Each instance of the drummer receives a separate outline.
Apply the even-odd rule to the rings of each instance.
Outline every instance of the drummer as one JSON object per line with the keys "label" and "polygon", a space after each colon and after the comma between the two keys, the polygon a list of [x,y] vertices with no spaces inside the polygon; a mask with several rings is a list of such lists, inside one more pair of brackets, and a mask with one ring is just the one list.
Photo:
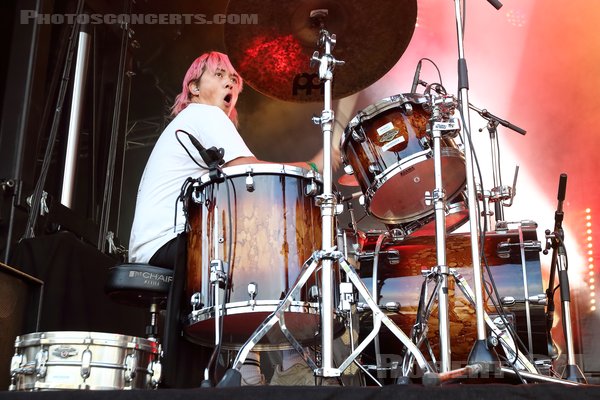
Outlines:
{"label": "drummer", "polygon": [[[202,158],[193,153],[195,149],[186,134],[192,135],[205,148],[215,147],[224,149],[224,167],[245,164],[267,163],[257,159],[249,149],[237,130],[237,114],[235,106],[244,83],[224,53],[210,52],[200,56],[191,64],[183,80],[182,91],[176,98],[170,114],[174,117],[159,137],[146,164],[139,187],[129,245],[129,262],[146,263],[172,269],[175,258],[175,237],[184,230],[185,222],[183,211],[179,206],[174,230],[173,224],[176,200],[187,177],[197,178],[207,172],[207,166]],[[323,153],[321,149],[310,161],[285,163],[293,166],[323,171]],[[192,158],[185,150],[196,156]],[[334,157],[339,165],[339,157]]]}
{"label": "drummer", "polygon": [[[237,130],[237,113],[235,107],[244,82],[232,65],[227,55],[212,51],[204,54],[194,60],[184,77],[181,92],[176,98],[171,110],[172,120],[160,135],[146,164],[139,187],[129,245],[129,261],[133,263],[144,263],[174,269],[177,257],[177,237],[185,228],[185,219],[181,205],[176,208],[176,202],[183,184],[188,177],[197,178],[207,172],[207,165],[198,154],[188,135],[192,136],[206,149],[213,147],[224,149],[223,161],[225,167],[243,164],[267,163],[257,159],[247,146]],[[308,161],[285,163],[293,166],[319,171],[323,170],[323,149]],[[258,373],[245,374],[243,367],[244,384],[260,384],[265,379]],[[252,354],[247,358],[250,364],[258,364],[258,354]],[[332,157],[335,170],[339,165],[339,157]]]}

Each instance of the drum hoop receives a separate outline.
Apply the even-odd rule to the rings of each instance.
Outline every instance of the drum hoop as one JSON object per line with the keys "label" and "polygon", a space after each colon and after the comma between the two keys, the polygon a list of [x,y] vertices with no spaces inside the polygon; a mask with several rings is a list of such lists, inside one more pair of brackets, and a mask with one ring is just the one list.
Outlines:
{"label": "drum hoop", "polygon": [[[256,300],[253,305],[248,301],[241,301],[228,303],[224,304],[226,308],[225,315],[246,314],[250,312],[274,312],[280,303],[280,301],[274,300]],[[294,312],[304,314],[319,314],[319,309],[318,304],[304,301],[292,301],[284,312]],[[190,326],[198,322],[214,318],[215,313],[214,306],[209,306],[192,312],[188,314],[187,321]]]}
{"label": "drum hoop", "polygon": [[[403,171],[432,157],[432,151],[430,148],[411,155],[395,163],[379,174],[375,175],[373,179],[374,183],[371,187],[377,191],[389,178],[394,177],[398,173]],[[445,148],[441,150],[443,157],[451,157],[464,158],[461,152],[453,148]],[[427,157],[430,153],[431,157]]]}
{"label": "drum hoop", "polygon": [[79,345],[100,346],[137,349],[143,351],[153,353],[158,353],[157,344],[153,341],[145,338],[109,333],[78,331],[52,331],[50,332],[35,332],[17,336],[15,340],[15,347],[20,348],[36,346],[53,345]]}
{"label": "drum hoop", "polygon": [[350,136],[350,131],[352,131],[366,120],[370,120],[380,114],[387,111],[392,108],[397,107],[403,104],[408,103],[421,104],[426,103],[426,98],[421,95],[408,93],[406,94],[399,94],[384,98],[366,107],[358,112],[350,121],[345,129],[345,134],[341,136],[340,148],[344,148],[348,136]]}
{"label": "drum hoop", "polygon": [[[263,163],[254,164],[245,164],[226,167],[222,169],[225,176],[230,177],[264,174],[293,176],[310,179],[314,179],[322,183],[322,176],[318,173],[310,169],[305,169],[300,167],[284,164]],[[211,179],[208,174],[205,174],[200,177],[201,184],[211,183]]]}

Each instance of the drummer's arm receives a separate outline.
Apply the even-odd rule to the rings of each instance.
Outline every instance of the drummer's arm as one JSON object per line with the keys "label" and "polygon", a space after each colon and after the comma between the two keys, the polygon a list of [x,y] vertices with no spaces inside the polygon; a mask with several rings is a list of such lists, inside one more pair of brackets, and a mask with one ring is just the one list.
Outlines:
{"label": "drummer's arm", "polygon": [[[322,153],[320,150],[310,161],[296,162],[283,162],[283,164],[289,165],[306,169],[309,168],[316,169],[322,172],[323,168],[323,160]],[[239,157],[227,162],[224,166],[226,167],[238,165],[249,164],[261,164],[274,163],[271,162],[260,160],[254,157]]]}

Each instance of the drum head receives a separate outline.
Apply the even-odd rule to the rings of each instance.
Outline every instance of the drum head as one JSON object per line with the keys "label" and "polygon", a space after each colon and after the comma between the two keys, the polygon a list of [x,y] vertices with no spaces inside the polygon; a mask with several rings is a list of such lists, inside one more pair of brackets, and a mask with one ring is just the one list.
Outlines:
{"label": "drum head", "polygon": [[[374,190],[367,195],[369,213],[388,224],[404,223],[416,220],[431,213],[433,209],[433,204],[429,205],[425,203],[426,192],[432,192],[435,187],[434,162],[430,152],[422,152],[416,157],[399,165],[378,181]],[[464,156],[455,148],[443,148],[442,153],[442,166],[443,186],[448,198],[454,198],[464,187],[465,183]]]}

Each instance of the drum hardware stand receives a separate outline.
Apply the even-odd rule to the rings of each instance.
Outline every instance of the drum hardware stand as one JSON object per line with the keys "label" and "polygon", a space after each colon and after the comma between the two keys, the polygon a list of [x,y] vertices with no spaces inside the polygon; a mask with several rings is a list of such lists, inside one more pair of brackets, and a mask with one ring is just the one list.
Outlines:
{"label": "drum hardware stand", "polygon": [[[228,276],[226,270],[228,265],[220,259],[216,258],[210,261],[210,275],[209,273],[210,286],[213,298],[213,307],[215,315],[215,345],[211,360],[212,361],[217,358],[221,348],[222,330],[222,324],[226,311],[221,309],[220,299],[221,289],[227,288]],[[219,228],[218,217],[219,213],[216,209],[214,220],[215,227],[213,240],[214,244],[214,255],[218,258],[219,250],[219,245],[220,241],[218,236]],[[202,303],[201,294],[197,292],[191,296],[190,302],[193,313],[197,307],[201,307]],[[210,361],[204,371],[204,378],[201,383],[200,387],[211,387],[212,383],[210,377]],[[216,167],[210,170],[216,172]],[[224,299],[225,304],[228,299]],[[225,297],[227,292],[225,290]]]}
{"label": "drum hardware stand", "polygon": [[[502,125],[522,135],[526,134],[525,130],[515,125],[492,114],[486,110],[479,109],[471,104],[469,104],[469,108],[475,111],[488,121],[486,128],[489,132],[492,158],[493,188],[490,192],[489,202],[494,203],[495,209],[495,228],[498,232],[507,230],[504,215],[504,207],[508,207],[512,206],[516,190],[516,184],[518,175],[519,167],[516,167],[512,186],[503,186],[502,183],[500,165],[500,156],[499,143],[497,135],[497,126]],[[479,129],[480,132],[484,129]]]}
{"label": "drum hardware stand", "polygon": [[[432,310],[433,303],[438,294],[442,283],[439,272],[436,271],[439,267],[435,267],[431,270],[422,272],[426,279],[423,285],[421,296],[417,312],[417,322],[413,330],[413,341],[419,346],[424,343],[429,347],[429,343],[427,339],[428,326],[426,322]],[[515,366],[530,373],[536,373],[537,370],[535,366],[523,353],[518,351],[517,344],[507,331],[507,322],[504,316],[495,321],[484,311],[484,318],[487,325],[492,333],[488,339],[491,345],[495,347],[499,344],[502,346],[508,358],[513,357],[515,360]],[[454,268],[449,268],[448,272],[467,300],[473,305],[475,305],[474,294],[466,279]],[[431,296],[425,305],[427,281],[435,279],[436,283]],[[403,370],[409,370],[412,366],[412,357],[404,357],[403,364]]]}
{"label": "drum hardware stand", "polygon": [[[227,280],[227,275],[223,267],[223,261],[216,259],[211,261],[210,274],[210,288],[211,286],[214,301],[215,321],[215,352],[218,352],[221,346],[221,325],[224,314],[220,307],[220,289],[225,287],[225,284]],[[204,378],[201,383],[201,387],[211,387],[212,385],[210,377],[210,362],[204,371]],[[201,297],[200,293],[194,293],[190,302],[193,308],[192,313],[196,307],[201,305]],[[213,357],[217,357],[216,353]]]}
{"label": "drum hardware stand", "polygon": [[427,128],[433,139],[433,150],[435,187],[432,193],[425,192],[425,203],[430,206],[433,202],[435,213],[435,229],[437,265],[433,272],[438,276],[439,284],[437,296],[438,302],[439,326],[440,372],[449,372],[451,361],[449,314],[448,307],[448,287],[447,283],[448,273],[448,267],[446,261],[446,195],[443,187],[441,146],[442,132],[455,132],[459,130],[460,126],[457,120],[450,116],[455,110],[455,99],[449,96],[439,94],[436,90],[429,91],[440,85],[432,84],[425,91],[431,111],[431,117]]}
{"label": "drum hardware stand", "polygon": [[586,379],[582,372],[576,364],[573,339],[570,303],[570,291],[567,267],[567,258],[566,249],[564,243],[564,232],[562,227],[562,223],[564,215],[563,208],[563,202],[565,198],[567,175],[562,173],[559,180],[558,197],[557,195],[558,202],[557,209],[555,213],[555,222],[554,231],[546,230],[546,248],[543,253],[547,254],[549,249],[552,248],[552,253],[551,266],[548,287],[546,292],[548,304],[547,309],[547,329],[549,333],[553,324],[554,302],[554,279],[555,273],[558,269],[558,274],[561,297],[563,329],[567,348],[567,364],[562,374],[562,378],[574,382],[587,383]]}
{"label": "drum hardware stand", "polygon": [[480,213],[480,217],[484,219],[486,226],[491,226],[491,218],[494,214],[494,212],[490,211],[491,197],[491,191],[483,189],[482,184],[476,184],[477,192],[477,200],[486,205],[487,205]]}
{"label": "drum hardware stand", "polygon": [[[336,65],[342,65],[344,61],[338,61],[332,56],[331,51],[336,41],[336,37],[324,28],[324,19],[327,15],[328,10],[313,10],[310,15],[320,26],[319,46],[324,47],[324,53],[320,58],[318,50],[312,55],[311,63],[319,63],[319,75],[324,84],[324,108],[320,117],[313,117],[313,123],[320,124],[323,135],[323,155],[324,159],[323,178],[323,194],[319,196],[322,220],[322,250],[316,251],[304,265],[295,283],[276,309],[257,329],[241,348],[234,361],[232,369],[227,370],[218,387],[240,386],[241,376],[239,371],[245,359],[253,346],[278,322],[283,334],[290,343],[304,358],[317,377],[338,377],[362,352],[378,333],[382,323],[413,353],[418,364],[426,376],[435,374],[422,354],[400,328],[383,313],[352,266],[347,263],[341,252],[334,249],[334,228],[335,198],[332,191],[331,148],[334,114],[331,105],[333,70]],[[365,300],[373,312],[374,328],[338,368],[333,368],[333,271],[332,267],[335,260]],[[321,264],[322,284],[321,328],[321,366],[319,367],[311,360],[308,353],[285,327],[284,312],[291,302],[293,297],[315,271]]]}

